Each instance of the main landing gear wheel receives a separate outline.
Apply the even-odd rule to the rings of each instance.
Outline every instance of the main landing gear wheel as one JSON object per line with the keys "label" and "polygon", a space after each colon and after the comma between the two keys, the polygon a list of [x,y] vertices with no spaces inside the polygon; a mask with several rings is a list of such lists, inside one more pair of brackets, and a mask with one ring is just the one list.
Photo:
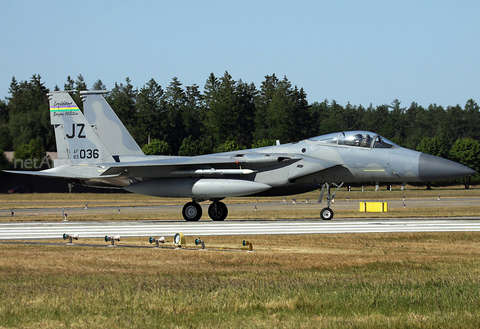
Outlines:
{"label": "main landing gear wheel", "polygon": [[322,220],[331,220],[333,218],[334,214],[334,213],[332,209],[327,207],[328,208],[323,208],[320,213]]}
{"label": "main landing gear wheel", "polygon": [[228,209],[227,207],[224,203],[216,201],[210,205],[208,209],[208,213],[210,217],[213,221],[222,221],[226,218],[228,214]]}
{"label": "main landing gear wheel", "polygon": [[183,208],[182,213],[183,216],[186,221],[197,221],[201,218],[202,214],[202,209],[200,205],[196,202],[192,201],[185,204]]}

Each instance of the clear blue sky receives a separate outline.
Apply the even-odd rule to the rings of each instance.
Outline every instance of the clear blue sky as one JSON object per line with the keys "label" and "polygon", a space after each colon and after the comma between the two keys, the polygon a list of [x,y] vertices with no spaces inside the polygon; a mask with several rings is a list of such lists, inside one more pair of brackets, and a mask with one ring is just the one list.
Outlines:
{"label": "clear blue sky", "polygon": [[165,88],[175,76],[184,86],[196,84],[202,89],[210,72],[221,77],[227,70],[234,79],[254,83],[258,88],[266,75],[286,76],[293,84],[305,89],[309,101],[336,100],[339,104],[368,105],[390,104],[397,97],[406,108],[414,101],[425,107],[432,103],[445,106],[459,104],[463,106],[470,97],[480,104],[480,1],[420,1],[302,1],[245,0],[239,1],[140,1],[57,1],[3,1],[0,10],[0,99],[7,97],[12,76],[19,80],[29,80],[33,74],[40,74],[47,88],[63,87],[68,75],[75,79],[81,73],[89,87],[100,78],[109,89],[129,77],[135,87],[140,88],[152,78]]}

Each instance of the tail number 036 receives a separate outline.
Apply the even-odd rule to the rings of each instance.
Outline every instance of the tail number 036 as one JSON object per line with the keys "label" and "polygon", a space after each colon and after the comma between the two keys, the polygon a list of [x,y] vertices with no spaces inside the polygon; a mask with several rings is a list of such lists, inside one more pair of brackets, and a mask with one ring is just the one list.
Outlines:
{"label": "tail number 036", "polygon": [[75,151],[74,149],[73,159],[90,159],[94,158],[95,159],[99,158],[99,150],[97,149],[76,149]]}

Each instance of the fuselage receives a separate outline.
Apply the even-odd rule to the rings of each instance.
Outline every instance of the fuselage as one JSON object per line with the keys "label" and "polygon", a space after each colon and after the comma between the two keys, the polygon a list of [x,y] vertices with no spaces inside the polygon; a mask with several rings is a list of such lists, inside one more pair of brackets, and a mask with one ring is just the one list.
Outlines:
{"label": "fuselage", "polygon": [[[416,182],[435,179],[449,179],[463,176],[472,172],[469,168],[451,161],[401,147],[374,133],[357,131],[330,134],[292,143],[254,149],[207,155],[187,158],[193,165],[186,164],[185,157],[139,156],[119,157],[119,163],[130,163],[149,162],[144,166],[131,166],[117,177],[103,179],[102,183],[111,179],[113,185],[120,181],[123,188],[129,191],[142,194],[165,197],[187,197],[198,200],[217,199],[234,196],[249,196],[292,195],[318,189],[323,183],[334,182],[354,183],[369,182],[382,182],[399,183]],[[368,142],[361,142],[358,136],[372,136]],[[156,161],[163,162],[170,161],[171,165],[155,166]],[[87,185],[95,185],[97,178],[84,181]],[[434,175],[429,174],[434,167]]]}

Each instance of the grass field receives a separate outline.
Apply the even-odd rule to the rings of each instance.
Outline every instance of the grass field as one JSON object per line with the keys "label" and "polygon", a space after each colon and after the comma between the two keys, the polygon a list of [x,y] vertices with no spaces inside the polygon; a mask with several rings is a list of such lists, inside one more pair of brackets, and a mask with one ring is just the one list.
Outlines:
{"label": "grass field", "polygon": [[[208,250],[191,250],[166,248],[124,248],[65,246],[63,240],[56,240],[57,245],[0,244],[0,328],[92,328],[105,327],[128,328],[407,328],[480,328],[480,232],[442,233],[343,234],[268,236],[225,236],[203,237]],[[133,195],[0,195],[0,203],[4,206],[23,198],[32,203],[52,202],[56,204],[79,202],[77,207],[89,202],[107,206],[121,202],[133,206],[139,204],[183,204],[183,200],[150,198]],[[415,190],[384,192],[350,192],[349,197],[353,201],[361,193],[359,199],[372,200],[402,197],[405,192],[408,198],[432,198],[441,191],[443,198],[479,197],[480,190],[436,190],[432,191]],[[122,245],[148,245],[145,238],[122,238]],[[244,237],[254,243],[254,253],[240,250]],[[445,207],[442,211],[452,214],[462,210]],[[243,199],[228,199],[228,203],[237,202],[254,202]],[[187,237],[188,248],[195,249],[193,239]],[[99,244],[97,240],[82,239],[81,243]],[[268,215],[278,219],[282,214],[274,211]],[[251,213],[233,214],[246,219]],[[318,192],[310,195],[310,199],[318,198]],[[165,245],[172,246],[171,236]],[[346,197],[339,192],[337,199]]]}
{"label": "grass field", "polygon": [[[480,326],[480,233],[418,233],[414,234],[359,234],[325,235],[257,236],[245,237],[254,243],[254,252],[239,251],[242,237],[204,237],[208,250],[191,250],[62,246],[0,244],[0,326],[7,328],[88,328],[105,327],[128,328],[291,328],[476,328]],[[145,244],[145,239],[125,239],[122,244]]]}

